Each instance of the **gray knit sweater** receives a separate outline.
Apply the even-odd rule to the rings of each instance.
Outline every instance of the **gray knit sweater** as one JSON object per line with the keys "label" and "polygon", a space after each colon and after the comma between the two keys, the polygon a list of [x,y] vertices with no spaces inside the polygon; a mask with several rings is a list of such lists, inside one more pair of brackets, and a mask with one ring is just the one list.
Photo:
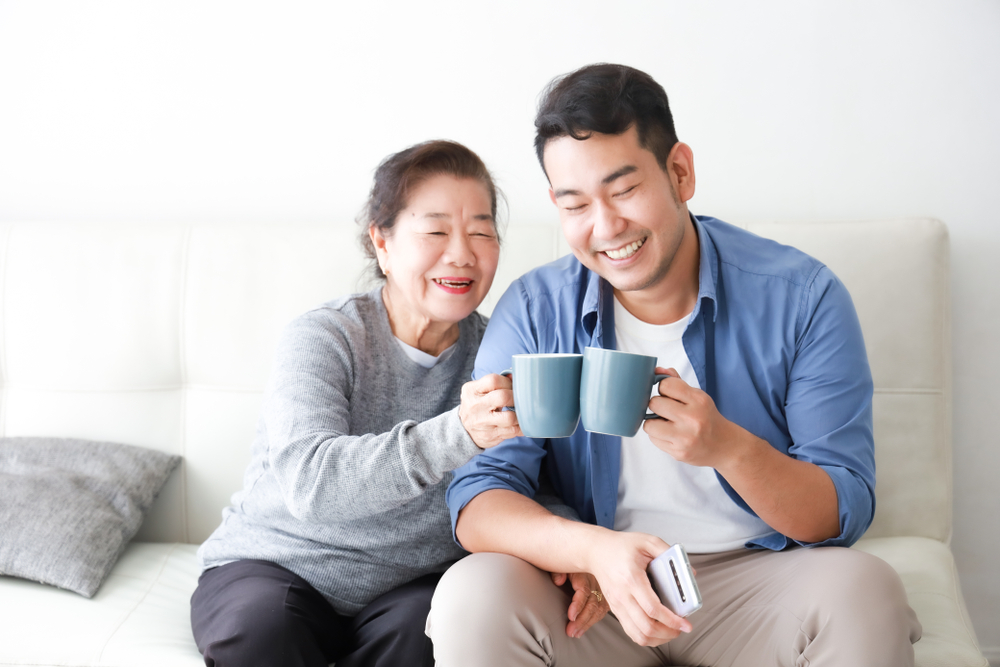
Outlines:
{"label": "gray knit sweater", "polygon": [[424,369],[405,355],[393,336],[379,290],[334,300],[297,318],[285,330],[278,349],[242,490],[234,495],[221,524],[198,551],[204,569],[243,559],[261,559],[279,564],[309,581],[340,614],[353,615],[383,593],[425,574],[442,571],[466,553],[453,541],[444,495],[453,471],[480,451],[458,419],[461,386],[470,379],[477,350],[487,322],[476,312],[459,323],[460,334],[454,350],[431,369]]}

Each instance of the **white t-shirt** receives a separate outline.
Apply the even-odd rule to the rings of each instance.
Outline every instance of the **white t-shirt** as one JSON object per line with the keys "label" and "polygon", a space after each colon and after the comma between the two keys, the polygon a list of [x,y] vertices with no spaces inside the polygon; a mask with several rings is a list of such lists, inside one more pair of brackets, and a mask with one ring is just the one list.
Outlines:
{"label": "white t-shirt", "polygon": [[426,369],[434,367],[435,365],[449,356],[456,346],[455,344],[445,349],[440,355],[436,356],[431,355],[402,341],[402,340],[396,337],[397,342],[408,357],[422,367]]}
{"label": "white t-shirt", "polygon": [[[721,486],[714,469],[681,463],[653,445],[645,431],[640,429],[636,436],[622,439],[618,498],[614,530],[648,533],[657,536],[671,544],[682,543],[690,553],[714,553],[742,548],[747,541],[773,532],[764,522],[736,505]],[[616,298],[614,306],[615,330],[618,350],[658,357],[657,366],[676,369],[684,381],[692,387],[701,388],[682,341],[682,337],[691,315],[671,324],[653,325],[639,320],[625,309]],[[659,393],[655,385],[651,395]]]}

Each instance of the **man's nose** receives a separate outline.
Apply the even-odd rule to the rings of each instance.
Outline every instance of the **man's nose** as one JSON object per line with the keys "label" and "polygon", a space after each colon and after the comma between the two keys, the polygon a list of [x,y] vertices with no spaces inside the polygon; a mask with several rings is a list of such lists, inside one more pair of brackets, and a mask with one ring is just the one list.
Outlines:
{"label": "man's nose", "polygon": [[598,238],[604,240],[610,240],[616,238],[625,228],[628,225],[624,218],[613,204],[603,201],[599,201],[595,203],[593,211],[594,212],[593,235]]}

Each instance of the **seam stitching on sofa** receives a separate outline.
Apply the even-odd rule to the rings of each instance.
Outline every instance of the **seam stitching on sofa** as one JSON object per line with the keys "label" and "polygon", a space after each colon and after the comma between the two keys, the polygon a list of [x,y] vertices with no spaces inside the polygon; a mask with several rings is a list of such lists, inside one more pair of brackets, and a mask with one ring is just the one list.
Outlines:
{"label": "seam stitching on sofa", "polygon": [[185,542],[190,542],[189,519],[189,511],[187,493],[186,441],[188,389],[187,384],[188,379],[185,341],[186,323],[185,317],[187,301],[188,277],[188,262],[193,228],[189,225],[185,230],[182,244],[181,269],[181,281],[179,298],[178,331],[178,338],[181,391],[179,444],[182,463],[180,467],[181,507],[182,534]]}
{"label": "seam stitching on sofa", "polygon": [[159,569],[142,595],[130,609],[123,616],[120,621],[116,626],[109,634],[98,654],[97,659],[95,664],[99,664],[103,658],[103,654],[114,637],[121,628],[145,600],[161,577],[166,566],[174,552],[178,549],[174,543],[164,557]]}
{"label": "seam stitching on sofa", "polygon": [[953,412],[954,392],[952,343],[952,311],[951,288],[952,284],[950,238],[946,226],[939,221],[935,221],[940,232],[943,232],[943,241],[939,246],[941,254],[943,284],[941,288],[943,315],[940,320],[943,350],[945,399],[945,417],[942,435],[946,449],[948,521],[948,535],[946,543],[950,547],[954,532],[954,463]]}
{"label": "seam stitching on sofa", "polygon": [[[965,630],[970,643],[978,650],[980,650],[978,639],[975,634],[974,629],[969,627],[967,615],[967,605],[964,605],[964,597],[962,596],[960,584],[959,575],[954,557],[951,558],[951,568],[953,595],[952,596],[956,603],[961,602],[961,604],[955,604],[959,611],[958,615]],[[966,612],[962,613],[962,606],[965,606]]]}

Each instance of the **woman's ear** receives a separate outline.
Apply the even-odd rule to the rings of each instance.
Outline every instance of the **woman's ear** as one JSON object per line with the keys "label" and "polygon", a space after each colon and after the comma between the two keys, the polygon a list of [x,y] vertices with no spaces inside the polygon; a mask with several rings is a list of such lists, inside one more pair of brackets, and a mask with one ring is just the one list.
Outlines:
{"label": "woman's ear", "polygon": [[388,275],[389,271],[389,255],[386,243],[386,238],[380,229],[374,225],[370,225],[368,231],[374,247],[378,263],[382,273]]}

